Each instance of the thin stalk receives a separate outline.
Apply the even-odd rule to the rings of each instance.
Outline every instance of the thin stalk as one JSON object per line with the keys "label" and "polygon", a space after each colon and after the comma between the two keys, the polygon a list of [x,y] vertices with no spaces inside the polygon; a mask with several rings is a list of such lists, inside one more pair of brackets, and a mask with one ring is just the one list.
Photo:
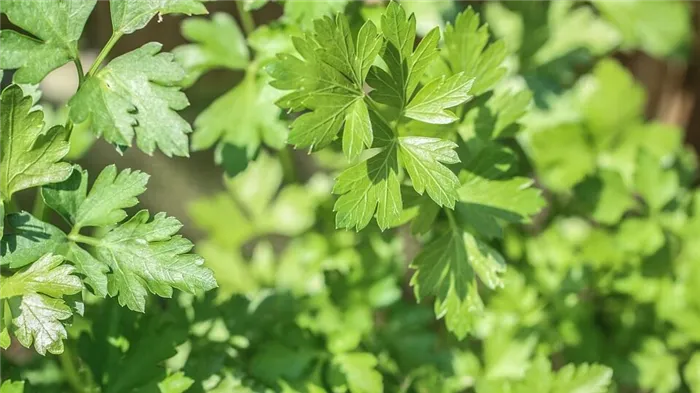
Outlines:
{"label": "thin stalk", "polygon": [[255,29],[255,23],[253,18],[250,12],[246,10],[243,1],[235,1],[239,15],[240,15],[242,26],[246,36],[249,36]]}
{"label": "thin stalk", "polygon": [[80,88],[84,82],[85,76],[81,60],[79,58],[75,58],[73,61],[76,67],[77,72],[79,81],[79,84],[78,88]]}
{"label": "thin stalk", "polygon": [[451,228],[456,230],[458,228],[454,214],[452,210],[446,208],[442,209],[444,210],[448,218],[450,225]]}
{"label": "thin stalk", "polygon": [[32,215],[40,220],[44,221],[46,217],[45,218],[47,211],[46,206],[43,200],[40,189],[38,190],[35,197],[33,206],[32,211]]}
{"label": "thin stalk", "polygon": [[296,168],[294,164],[293,156],[292,155],[293,153],[289,146],[284,146],[279,150],[278,155],[283,168],[283,173],[285,178],[288,183],[295,183],[299,180],[296,172]]}
{"label": "thin stalk", "polygon": [[72,119],[68,118],[67,123],[66,121],[65,127],[67,131],[66,136],[66,141],[70,141],[70,139],[74,126]]}
{"label": "thin stalk", "polygon": [[96,247],[100,245],[101,241],[98,239],[92,237],[81,235],[77,233],[72,233],[73,231],[68,235],[68,239],[74,242],[87,244]]}
{"label": "thin stalk", "polygon": [[118,40],[122,37],[123,33],[119,32],[114,32],[100,52],[92,65],[89,70],[87,74],[87,78],[92,76],[98,71],[101,64],[106,58],[110,52],[116,44]]}
{"label": "thin stalk", "polygon": [[65,345],[62,353],[58,355],[58,359],[62,369],[63,369],[63,375],[65,376],[68,383],[76,393],[81,393],[85,392],[84,388],[84,384],[80,377],[78,370],[75,365],[73,356],[72,355],[72,351],[69,345]]}

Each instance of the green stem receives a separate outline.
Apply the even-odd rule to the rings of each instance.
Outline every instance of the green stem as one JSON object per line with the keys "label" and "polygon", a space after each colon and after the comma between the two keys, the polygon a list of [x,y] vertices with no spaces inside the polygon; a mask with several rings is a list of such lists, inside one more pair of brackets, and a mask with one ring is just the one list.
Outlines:
{"label": "green stem", "polygon": [[11,199],[4,202],[5,208],[5,214],[7,214],[14,213],[19,211],[19,207],[13,197]]}
{"label": "green stem", "polygon": [[102,242],[100,240],[92,237],[81,235],[78,233],[73,233],[73,231],[70,231],[72,232],[68,235],[68,239],[74,242],[87,244],[95,247],[99,246]]}
{"label": "green stem", "polygon": [[85,76],[81,60],[79,58],[75,58],[73,61],[76,67],[77,72],[79,81],[79,84],[78,88],[80,88],[84,82]]}
{"label": "green stem", "polygon": [[297,183],[298,179],[294,163],[293,156],[292,157],[293,152],[289,146],[284,146],[278,151],[278,156],[282,165],[283,169],[284,176],[288,183]]}
{"label": "green stem", "polygon": [[446,208],[442,210],[444,210],[448,218],[450,225],[450,226],[453,230],[457,230],[458,228],[454,215],[453,211]]}
{"label": "green stem", "polygon": [[59,362],[63,370],[63,375],[65,376],[68,383],[76,393],[81,393],[85,392],[84,388],[84,384],[80,377],[78,370],[75,365],[71,350],[69,345],[64,345],[64,351],[58,356]]}
{"label": "green stem", "polygon": [[40,189],[38,189],[35,197],[33,206],[32,211],[32,215],[40,220],[45,220],[46,212],[47,214],[46,206],[43,200]]}
{"label": "green stem", "polygon": [[98,71],[101,64],[104,61],[119,39],[122,37],[123,33],[119,32],[114,32],[106,44],[102,49],[95,60],[95,61],[90,68],[87,74],[87,78],[91,77]]}
{"label": "green stem", "polygon": [[249,36],[255,29],[255,23],[253,18],[250,12],[246,10],[243,1],[235,1],[239,15],[240,15],[242,26],[246,36]]}

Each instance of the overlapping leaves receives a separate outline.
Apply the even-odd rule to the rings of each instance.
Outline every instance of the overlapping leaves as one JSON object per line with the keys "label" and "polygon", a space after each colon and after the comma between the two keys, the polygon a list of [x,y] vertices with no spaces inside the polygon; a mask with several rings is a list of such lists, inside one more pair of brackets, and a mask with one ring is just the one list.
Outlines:
{"label": "overlapping leaves", "polygon": [[[174,288],[193,294],[213,288],[217,285],[210,270],[202,268],[203,258],[190,252],[194,244],[176,234],[182,226],[179,221],[160,212],[151,218],[148,211],[142,210],[124,222],[127,215],[123,209],[137,205],[137,196],[144,192],[148,176],[138,171],[126,170],[118,173],[114,166],[108,166],[98,177],[88,193],[87,172],[76,167],[66,181],[43,187],[42,194],[45,204],[61,215],[73,228],[69,234],[24,212],[10,214],[7,218],[8,226],[0,243],[2,264],[14,268],[30,265],[25,272],[15,273],[3,287],[3,297],[12,298],[20,295],[24,296],[19,306],[23,316],[15,320],[15,324],[24,324],[30,327],[45,326],[47,331],[17,331],[16,336],[25,345],[31,344],[34,335],[38,351],[61,352],[65,331],[60,321],[70,317],[73,313],[62,301],[34,295],[32,291],[59,298],[79,291],[82,287],[81,281],[70,274],[79,273],[95,295],[117,297],[120,304],[136,311],[144,311],[148,292],[164,297],[171,297]],[[42,275],[44,271],[52,277],[75,278],[76,290],[60,292],[65,286],[62,281],[52,281]],[[103,227],[104,235],[98,238],[79,234],[82,227]],[[46,285],[35,288],[32,283],[38,280]],[[47,311],[43,313],[30,312],[37,307]],[[58,266],[64,258],[72,264]],[[35,319],[28,322],[29,314]]]}
{"label": "overlapping leaves", "polygon": [[[363,229],[374,215],[380,228],[395,226],[404,210],[400,186],[403,180],[401,165],[405,167],[415,190],[420,194],[426,193],[439,206],[454,207],[459,184],[456,176],[446,165],[459,163],[452,141],[430,137],[399,137],[396,121],[408,118],[435,124],[453,123],[458,118],[449,109],[469,100],[474,78],[460,72],[448,77],[440,75],[419,88],[426,70],[437,53],[437,46],[440,35],[439,29],[434,29],[414,48],[416,23],[414,15],[407,16],[405,10],[392,1],[381,18],[381,32],[368,20],[354,36],[344,15],[315,21],[314,32],[293,41],[301,58],[288,54],[279,55],[279,60],[268,67],[274,86],[283,90],[295,90],[280,99],[279,104],[292,110],[310,109],[293,122],[289,138],[290,143],[313,150],[328,146],[342,129],[342,147],[347,159],[356,160],[365,148],[376,148],[367,159],[349,168],[338,176],[334,192],[340,195],[335,207],[337,212],[336,223],[338,227]],[[389,105],[400,114],[397,119],[385,119],[377,105]],[[381,54],[385,66],[373,65]],[[373,88],[368,97],[365,91],[365,82]]]}

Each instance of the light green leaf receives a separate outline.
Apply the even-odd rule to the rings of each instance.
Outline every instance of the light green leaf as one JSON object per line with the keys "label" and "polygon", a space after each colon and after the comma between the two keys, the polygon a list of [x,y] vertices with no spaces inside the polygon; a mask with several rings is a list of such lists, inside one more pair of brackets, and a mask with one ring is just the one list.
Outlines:
{"label": "light green leaf", "polygon": [[691,357],[687,364],[685,365],[683,373],[684,379],[690,388],[690,392],[695,392],[700,391],[700,353],[695,352]]}
{"label": "light green leaf", "polygon": [[68,250],[67,259],[71,261],[75,266],[77,272],[85,276],[84,281],[91,287],[94,294],[103,298],[108,295],[108,281],[107,274],[110,268],[95,258],[89,253],[74,243],[71,243]]}
{"label": "light green leaf", "polygon": [[182,226],[179,221],[162,213],[157,213],[151,221],[147,211],[141,211],[124,223],[114,228],[103,237],[95,247],[95,257],[110,267],[112,272],[108,277],[109,296],[118,296],[119,303],[135,311],[144,312],[147,290],[161,297],[172,297],[173,287],[189,293],[196,293],[216,288],[216,283],[211,271],[201,266],[204,262],[198,255],[189,253],[194,245],[190,241],[176,234]]}
{"label": "light green leaf", "polygon": [[[185,72],[173,59],[173,55],[168,53],[159,53],[162,45],[152,42],[115,59],[87,80],[69,103],[70,109],[70,119],[79,124],[91,118],[93,131],[98,135],[103,135],[108,142],[123,146],[131,146],[135,135],[140,149],[149,154],[153,153],[157,146],[167,156],[188,156],[187,133],[191,132],[191,126],[175,112],[189,106],[187,98],[177,87],[185,76]],[[134,3],[153,3],[152,0]],[[128,3],[122,0],[117,4]]]}
{"label": "light green leaf", "polygon": [[587,79],[586,89],[587,94],[582,104],[583,112],[589,131],[593,136],[593,141],[597,147],[606,147],[629,125],[642,118],[646,101],[646,95],[642,86],[637,83],[631,73],[620,64],[613,60],[605,59],[597,64],[591,77]]}
{"label": "light green leaf", "polygon": [[[692,14],[687,3],[680,1],[641,1],[637,0],[617,2],[595,0],[594,4],[601,12],[603,16],[619,30],[623,39],[623,48],[628,49],[639,48],[657,57],[664,57],[682,53],[687,50],[692,34]],[[664,23],[671,20],[675,23]]]}
{"label": "light green leaf", "polygon": [[377,358],[372,353],[353,352],[336,355],[333,359],[333,362],[340,370],[344,374],[350,393],[380,393],[384,391],[382,376],[376,369],[378,364]]}
{"label": "light green leaf", "polygon": [[279,92],[262,81],[257,81],[253,75],[247,75],[243,81],[231,90],[215,100],[212,104],[199,114],[194,123],[195,129],[192,140],[192,149],[196,151],[211,147],[217,140],[246,149],[247,157],[251,157],[256,153],[263,142],[267,145],[277,149],[283,147],[288,132],[285,122],[278,119],[282,111],[274,103],[274,98]]}
{"label": "light green leaf", "polygon": [[141,0],[137,1],[123,0],[112,0],[110,3],[112,26],[114,34],[129,34],[144,27],[154,16],[159,15],[173,14],[173,13],[190,15],[197,14],[206,14],[207,10],[200,0]]}
{"label": "light green leaf", "polygon": [[[538,174],[545,186],[555,191],[564,191],[570,189],[581,181],[596,168],[595,153],[587,141],[583,128],[577,124],[567,124],[560,126],[538,130],[531,135],[527,147],[529,157],[533,160]],[[567,146],[566,150],[561,146]]]}
{"label": "light green leaf", "polygon": [[557,371],[556,376],[554,391],[564,393],[606,393],[611,383],[612,375],[612,370],[607,367],[595,364],[591,365],[587,364],[577,365],[569,364]]}
{"label": "light green leaf", "polygon": [[283,175],[282,166],[278,160],[263,152],[240,174],[226,181],[227,192],[223,192],[213,196],[196,201],[191,207],[191,215],[196,225],[208,232],[212,241],[227,248],[238,247],[257,236],[272,234],[295,237],[307,230],[315,223],[317,206],[328,198],[328,188],[316,191],[310,187],[297,184],[282,187]]}
{"label": "light green leaf", "polygon": [[512,153],[506,149],[495,147],[490,147],[484,149],[467,163],[464,170],[460,174],[461,186],[458,191],[459,199],[456,210],[461,218],[473,229],[488,237],[501,237],[501,232],[499,222],[529,222],[531,217],[536,214],[545,206],[545,202],[537,188],[532,187],[533,179],[510,175],[510,167],[504,172],[500,172],[500,166],[507,165],[512,165]]}
{"label": "light green leaf", "polygon": [[9,299],[12,307],[14,334],[20,343],[26,347],[33,345],[39,354],[45,355],[47,351],[54,354],[63,353],[63,344],[62,340],[67,338],[67,333],[61,321],[69,318],[73,315],[71,309],[61,297],[81,292],[82,284],[79,278],[73,275],[74,268],[69,265],[62,264],[63,258],[50,254],[46,254],[23,271],[17,273],[5,279],[0,294],[0,298]]}
{"label": "light green leaf", "polygon": [[[308,34],[304,39],[296,38],[294,44],[302,59],[292,55],[284,54],[278,55],[278,60],[268,65],[266,69],[273,78],[271,86],[283,90],[295,90],[280,99],[277,105],[297,111],[304,108],[312,110],[296,119],[292,124],[288,142],[298,147],[308,147],[313,150],[321,149],[334,141],[344,122],[347,130],[352,130],[344,138],[343,144],[352,143],[351,147],[344,146],[345,151],[352,157],[362,151],[362,146],[371,144],[371,138],[366,136],[372,133],[368,119],[366,104],[357,102],[364,99],[364,78],[381,48],[382,41],[372,22],[365,22],[354,40],[345,15],[339,14],[334,18],[325,18],[315,21],[313,34]],[[359,135],[365,143],[356,144]]]}
{"label": "light green leaf", "polygon": [[245,39],[233,17],[226,13],[216,12],[209,20],[202,18],[191,18],[184,20],[181,26],[182,35],[188,40],[195,43],[180,46],[172,50],[176,60],[187,72],[187,77],[183,84],[185,86],[190,86],[204,73],[210,70],[218,68],[226,68],[235,70],[247,68],[250,55]]}
{"label": "light green leaf", "polygon": [[446,57],[453,73],[463,73],[465,80],[474,79],[473,86],[471,86],[471,95],[478,96],[493,88],[506,75],[506,69],[503,65],[507,52],[503,41],[497,41],[488,45],[489,37],[487,24],[480,24],[479,15],[471,7],[457,16],[454,25],[448,23],[444,37]]}
{"label": "light green leaf", "polygon": [[656,393],[668,393],[675,392],[681,384],[678,361],[675,355],[670,352],[661,341],[655,338],[649,338],[644,341],[641,349],[631,356],[631,360],[637,369],[639,374],[639,386],[644,389],[652,390]]}
{"label": "light green leaf", "polygon": [[383,230],[388,228],[399,219],[402,209],[402,202],[400,184],[398,177],[398,148],[394,142],[372,157],[343,171],[337,178],[333,193],[340,195],[333,207],[336,212],[336,228],[351,228],[355,227],[358,231],[368,225],[373,215],[376,217],[379,227]]}
{"label": "light green leaf", "polygon": [[678,175],[673,168],[665,168],[660,161],[645,150],[639,150],[637,157],[637,169],[634,176],[635,187],[651,210],[655,212],[659,211],[676,196],[679,188],[679,182]]}
{"label": "light green leaf", "polygon": [[[138,202],[137,196],[141,195],[146,189],[149,175],[140,171],[134,171],[126,169],[118,173],[116,166],[110,165],[105,168],[96,179],[89,193],[76,196],[81,203],[74,220],[75,225],[80,227],[89,226],[107,226],[116,224],[128,216],[123,209],[135,206]],[[87,180],[87,172],[82,172],[83,182]],[[80,191],[84,192],[86,188],[82,187]]]}
{"label": "light green leaf", "polygon": [[12,30],[0,30],[0,69],[19,69],[14,76],[14,82],[37,84],[51,71],[71,61],[79,58],[77,43],[81,36],[84,26],[96,3],[96,0],[77,0],[55,1],[33,0],[3,0],[0,11],[5,14],[11,22],[32,35],[28,35]]}
{"label": "light green leaf", "polygon": [[459,73],[447,78],[444,76],[439,77],[426,84],[411,100],[407,105],[404,114],[406,117],[432,124],[449,124],[459,119],[454,113],[445,110],[447,109],[465,103],[472,97],[469,93],[474,82],[474,78],[469,78],[463,73]]}
{"label": "light green leaf", "polygon": [[580,365],[568,364],[557,371],[552,371],[549,359],[543,356],[538,356],[535,360],[522,381],[512,383],[510,391],[514,393],[527,393],[531,392],[546,393],[607,393],[612,381],[612,370],[608,367],[596,364],[589,364],[585,363]]}
{"label": "light green leaf", "polygon": [[189,378],[182,372],[178,372],[168,376],[168,377],[161,382],[158,383],[158,387],[161,393],[183,393],[189,389],[193,385],[195,381]]}
{"label": "light green leaf", "polygon": [[61,230],[50,224],[41,221],[26,212],[9,214],[6,218],[7,222],[6,233],[0,242],[0,252],[1,260],[0,265],[12,268],[18,268],[32,263],[47,253],[62,253],[67,249],[68,243],[65,235]]}
{"label": "light green leaf", "polygon": [[332,16],[343,11],[348,1],[346,0],[323,1],[289,0],[284,2],[284,18],[289,20],[290,23],[297,24],[304,28],[309,28],[313,26],[313,22],[318,19],[325,16]]}
{"label": "light green leaf", "polygon": [[512,137],[521,128],[518,122],[529,109],[532,102],[532,93],[527,89],[518,90],[514,89],[496,89],[493,94],[484,103],[482,98],[477,99],[477,103],[471,105],[459,127],[459,132],[465,140],[474,135],[485,140]]}
{"label": "light green leaf", "polygon": [[391,2],[382,16],[382,31],[388,41],[382,56],[387,68],[383,69],[375,66],[371,68],[367,81],[370,86],[374,88],[371,95],[378,102],[402,109],[410,99],[422,78],[427,68],[436,57],[438,40],[440,40],[440,33],[439,28],[434,28],[425,36],[414,50],[414,45],[416,33],[416,22],[413,14],[407,18],[405,10],[396,2]]}
{"label": "light green leaf", "polygon": [[611,225],[619,222],[625,212],[635,206],[635,201],[633,196],[628,189],[619,173],[607,170],[601,170],[597,176],[588,178],[577,186],[574,190],[575,195],[580,202],[586,213],[590,214],[593,219],[600,223]]}
{"label": "light green leaf", "polygon": [[399,155],[411,179],[414,189],[421,195],[426,191],[433,201],[439,205],[454,208],[455,201],[458,197],[457,190],[460,186],[459,180],[455,174],[443,164],[455,164],[461,162],[454,149],[458,146],[453,142],[435,138],[419,137],[400,137],[399,142]]}
{"label": "light green leaf", "polygon": [[17,381],[5,380],[7,381],[3,381],[1,386],[0,387],[0,393],[23,393],[24,391],[24,381]]}
{"label": "light green leaf", "polygon": [[439,236],[430,243],[426,244],[411,264],[411,268],[416,269],[411,281],[417,300],[421,301],[435,295],[435,312],[438,319],[445,318],[447,328],[461,340],[472,330],[475,321],[474,317],[483,311],[483,304],[478,292],[474,271],[469,263],[469,257],[465,240],[472,236],[466,232],[450,229]]}
{"label": "light green leaf", "polygon": [[533,55],[532,61],[534,65],[545,67],[569,56],[573,53],[585,50],[595,57],[605,55],[618,47],[622,38],[618,30],[612,25],[601,18],[592,7],[581,7],[574,1],[564,1],[551,4],[548,14],[549,37]]}
{"label": "light green leaf", "polygon": [[402,59],[406,59],[412,54],[416,35],[416,19],[414,13],[407,17],[404,9],[396,2],[392,0],[387,7],[381,19],[382,32],[389,42],[396,50]]}
{"label": "light green leaf", "polygon": [[345,156],[350,160],[357,158],[365,147],[371,147],[373,139],[372,127],[368,110],[364,100],[356,100],[347,111],[345,115],[345,125],[343,131],[343,141],[342,145]]}
{"label": "light green leaf", "polygon": [[43,113],[39,110],[32,111],[32,98],[24,96],[21,88],[15,84],[2,91],[0,114],[0,196],[2,200],[9,201],[15,192],[34,187],[64,180],[69,176],[72,169],[70,164],[58,162],[68,153],[67,131],[61,126],[52,127],[44,133]]}

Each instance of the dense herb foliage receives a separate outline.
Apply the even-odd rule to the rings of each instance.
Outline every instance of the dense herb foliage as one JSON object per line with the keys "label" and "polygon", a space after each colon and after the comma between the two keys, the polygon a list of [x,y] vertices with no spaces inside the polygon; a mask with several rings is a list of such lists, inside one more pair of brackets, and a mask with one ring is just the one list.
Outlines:
{"label": "dense herb foliage", "polygon": [[[700,392],[700,248],[700,195],[694,188],[697,170],[696,154],[683,146],[682,129],[645,119],[646,92],[610,54],[618,50],[640,50],[652,56],[682,58],[689,44],[690,14],[682,2],[490,2],[475,9],[460,2],[407,2],[285,1],[280,19],[257,27],[250,11],[281,5],[258,0],[236,2],[241,24],[226,13],[184,18],[181,28],[188,43],[167,52],[155,41],[107,61],[116,41],[166,14],[204,15],[208,10],[200,0],[110,0],[112,35],[87,72],[82,69],[78,42],[97,0],[0,0],[0,10],[18,29],[0,31],[0,69],[13,72],[13,83],[2,91],[0,114],[0,269],[0,347],[4,348],[1,392],[164,393],[204,392],[365,393],[505,393]],[[195,244],[178,234],[182,225],[175,217],[135,209],[150,180],[147,173],[111,165],[92,175],[75,163],[95,138],[103,138],[121,152],[129,148],[175,157],[214,147],[214,161],[225,169],[224,188],[190,204],[191,219],[204,235]],[[36,85],[55,68],[74,62],[81,82],[57,126]],[[241,73],[241,80],[197,115],[192,125],[178,113],[190,105],[185,94],[204,75],[220,68]],[[33,212],[21,210],[16,197],[29,189],[37,195]]]}

